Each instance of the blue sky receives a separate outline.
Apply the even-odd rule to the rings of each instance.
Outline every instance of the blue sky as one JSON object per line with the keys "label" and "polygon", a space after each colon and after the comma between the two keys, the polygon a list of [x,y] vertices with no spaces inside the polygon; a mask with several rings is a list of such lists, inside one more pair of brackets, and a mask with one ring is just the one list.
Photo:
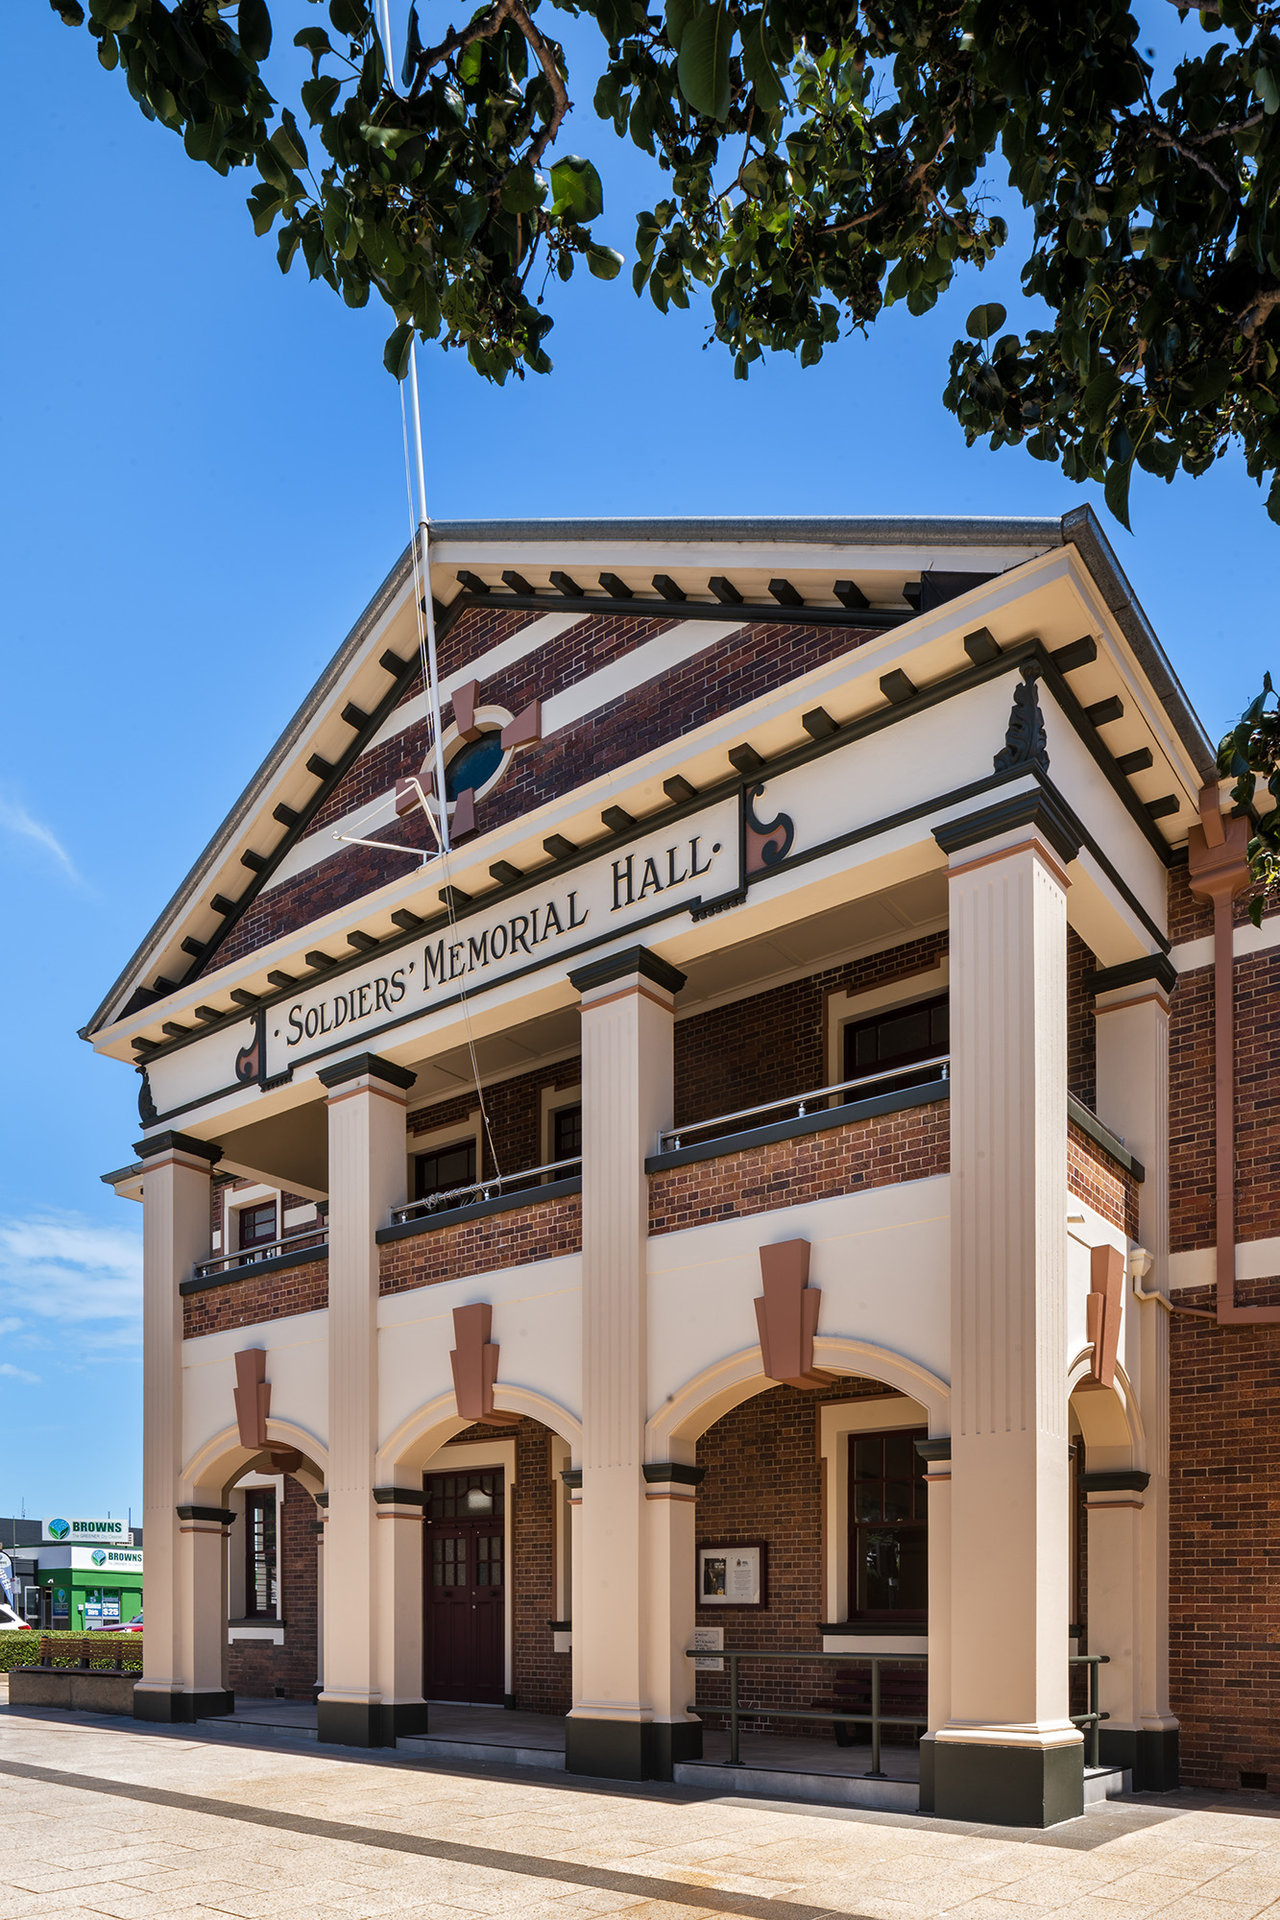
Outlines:
{"label": "blue sky", "polygon": [[[88,39],[31,0],[6,21],[11,72],[39,75],[39,133],[10,144],[0,396],[0,509],[4,554],[0,878],[9,930],[0,955],[6,1085],[0,1182],[0,1513],[121,1511],[140,1502],[140,1208],[115,1200],[97,1176],[128,1161],[137,1131],[135,1076],[93,1055],[76,1034],[404,543],[407,525],[397,392],[381,367],[382,311],[349,312],[327,289],[278,274],[272,243],[255,240],[243,204],[249,183],[192,166],[173,137],[142,120],[118,78],[101,72]],[[812,371],[778,360],[740,384],[706,338],[705,311],[661,317],[620,279],[555,288],[554,374],[499,390],[482,387],[459,356],[423,355],[432,512],[438,516],[721,513],[1055,513],[1090,497],[1210,732],[1224,730],[1273,663],[1273,576],[1280,536],[1234,457],[1197,482],[1135,482],[1132,537],[1109,521],[1098,497],[1016,451],[971,451],[940,401],[949,346],[975,299],[1002,298],[1019,321],[1015,253],[967,280],[925,321],[894,310],[869,342],[845,342]],[[601,236],[630,256],[631,210],[653,198],[643,159],[623,153],[586,106],[560,143],[598,159],[608,192]],[[287,26],[314,17],[296,0]]]}

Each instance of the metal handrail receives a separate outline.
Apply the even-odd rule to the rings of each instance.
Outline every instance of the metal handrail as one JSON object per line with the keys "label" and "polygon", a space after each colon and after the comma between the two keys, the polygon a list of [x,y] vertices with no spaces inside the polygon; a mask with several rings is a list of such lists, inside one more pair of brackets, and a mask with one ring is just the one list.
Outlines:
{"label": "metal handrail", "polygon": [[795,1106],[799,1108],[799,1117],[805,1117],[807,1103],[824,1100],[836,1094],[890,1080],[898,1080],[933,1067],[941,1067],[940,1079],[948,1079],[950,1057],[948,1053],[897,1068],[834,1083],[828,1086],[719,1115],[701,1122],[693,1122],[661,1132],[658,1139],[658,1151],[679,1150],[682,1136],[700,1132],[732,1122]]}
{"label": "metal handrail", "polygon": [[504,1175],[496,1175],[423,1197],[392,1209],[392,1222],[399,1225],[423,1212],[439,1211],[448,1203],[458,1203],[464,1195],[476,1195],[486,1200],[517,1183],[537,1180],[544,1176],[582,1168],[581,1155]]}
{"label": "metal handrail", "polygon": [[1110,1656],[1099,1654],[1077,1654],[1068,1656],[1069,1665],[1086,1665],[1089,1670],[1089,1710],[1086,1714],[1069,1716],[1073,1724],[1086,1730],[1087,1756],[1086,1764],[1095,1769],[1099,1766],[1100,1736],[1100,1722],[1111,1717],[1109,1713],[1099,1711],[1099,1666],[1110,1663]]}
{"label": "metal handrail", "polygon": [[251,1247],[232,1250],[195,1262],[193,1272],[196,1277],[202,1277],[236,1268],[251,1266],[284,1251],[291,1251],[313,1246],[318,1250],[327,1246],[328,1232],[327,1223],[305,1229]]}
{"label": "metal handrail", "polygon": [[[927,1662],[927,1653],[864,1654],[822,1651],[703,1648],[686,1649],[686,1658],[723,1658],[729,1662],[730,1698],[729,1704],[730,1742],[729,1766],[740,1765],[739,1720],[741,1713],[751,1718],[829,1722],[833,1724],[869,1724],[871,1729],[871,1769],[862,1777],[882,1779],[880,1730],[884,1726],[927,1726],[927,1717],[884,1714],[881,1710],[880,1666]],[[742,1659],[811,1660],[871,1666],[871,1701],[869,1714],[851,1710],[827,1713],[817,1709],[806,1711],[757,1707],[740,1708],[738,1696],[738,1664]],[[690,1706],[689,1711],[720,1711],[724,1709]]]}

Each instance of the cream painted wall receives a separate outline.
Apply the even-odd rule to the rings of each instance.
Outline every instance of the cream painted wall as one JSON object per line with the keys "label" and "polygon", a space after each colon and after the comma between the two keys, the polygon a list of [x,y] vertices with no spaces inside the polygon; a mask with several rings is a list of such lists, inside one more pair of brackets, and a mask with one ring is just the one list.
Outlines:
{"label": "cream painted wall", "polygon": [[574,1254],[385,1296],[379,1301],[379,1446],[419,1410],[443,1395],[452,1397],[453,1308],[481,1301],[493,1304],[492,1340],[500,1346],[498,1398],[504,1386],[523,1387],[545,1396],[579,1419],[581,1407],[581,1256]]}
{"label": "cream painted wall", "polygon": [[660,1236],[649,1240],[649,1412],[650,1418],[690,1380],[723,1359],[753,1345],[758,1337],[753,1301],[762,1293],[758,1248],[762,1243],[801,1237],[811,1241],[810,1283],[823,1291],[817,1334],[853,1338],[889,1348],[945,1379],[950,1375],[949,1229],[948,1178],[944,1175],[812,1202]]}
{"label": "cream painted wall", "polygon": [[323,1449],[327,1443],[328,1414],[327,1353],[328,1313],[323,1310],[195,1337],[183,1342],[183,1462],[188,1462],[219,1433],[235,1425],[234,1391],[234,1353],[253,1347],[267,1351],[266,1376],[271,1385],[270,1421],[283,1421],[315,1437]]}

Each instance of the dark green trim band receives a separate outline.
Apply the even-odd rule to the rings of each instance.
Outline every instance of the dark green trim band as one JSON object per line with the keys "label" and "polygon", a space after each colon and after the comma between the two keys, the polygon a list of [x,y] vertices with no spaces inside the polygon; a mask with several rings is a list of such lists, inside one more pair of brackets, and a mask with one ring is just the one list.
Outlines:
{"label": "dark green trim band", "polygon": [[191,1505],[178,1505],[175,1510],[179,1519],[216,1523],[229,1527],[237,1518],[234,1511],[220,1508]]}
{"label": "dark green trim band", "polygon": [[938,1461],[949,1461],[952,1456],[952,1443],[951,1436],[940,1436],[916,1440],[914,1444],[917,1455],[927,1462]]}
{"label": "dark green trim band", "polygon": [[380,1245],[489,1215],[505,1212],[527,1205],[554,1199],[582,1192],[582,1177],[572,1177],[511,1193],[501,1194],[491,1199],[467,1204],[377,1230],[374,1239]]}
{"label": "dark green trim band", "polygon": [[581,1468],[576,1469],[568,1468],[561,1471],[561,1479],[566,1488],[573,1490],[582,1488],[583,1472]]}
{"label": "dark green trim band", "polygon": [[949,1098],[950,1081],[942,1079],[896,1093],[875,1096],[799,1118],[752,1129],[649,1156],[645,1161],[645,1173],[651,1174],[796,1137],[801,1137],[870,1117],[905,1110]]}
{"label": "dark green trim band", "polygon": [[697,1487],[705,1477],[706,1468],[679,1462],[664,1462],[660,1463],[644,1463],[643,1474],[646,1483],[673,1483]]}
{"label": "dark green trim band", "polygon": [[637,973],[674,994],[679,992],[686,984],[686,975],[644,947],[638,945],[568,972],[569,983],[580,993]]}
{"label": "dark green trim band", "polygon": [[170,1152],[179,1152],[205,1159],[212,1165],[222,1158],[221,1146],[175,1131],[166,1131],[135,1143],[133,1148],[144,1164],[148,1160]]}
{"label": "dark green trim band", "polygon": [[1021,826],[1034,826],[1067,864],[1077,857],[1086,836],[1084,827],[1073,811],[1057,793],[1039,787],[1029,792],[1016,794],[962,818],[934,827],[933,837],[944,853],[951,855]]}
{"label": "dark green trim band", "polygon": [[375,1505],[401,1505],[425,1508],[430,1496],[424,1488],[410,1488],[390,1486],[382,1486],[372,1488],[372,1497]]}
{"label": "dark green trim band", "polygon": [[316,1076],[324,1086],[331,1088],[358,1077],[366,1075],[405,1090],[413,1086],[416,1080],[415,1073],[373,1053],[363,1052],[327,1067],[319,1069]]}
{"label": "dark green trim band", "polygon": [[1096,995],[1106,991],[1152,980],[1167,992],[1172,992],[1178,983],[1179,975],[1176,967],[1166,954],[1161,953],[1146,956],[1108,968],[1095,970],[1089,979],[1089,988]]}
{"label": "dark green trim band", "polygon": [[262,1275],[273,1273],[328,1258],[328,1246],[326,1242],[207,1275],[194,1276],[179,1283],[178,1293],[183,1297]]}
{"label": "dark green trim band", "polygon": [[1069,1091],[1068,1096],[1068,1117],[1125,1169],[1139,1183],[1145,1182],[1145,1167],[1103,1123]]}
{"label": "dark green trim band", "polygon": [[1150,1482],[1150,1473],[1140,1470],[1109,1470],[1087,1471],[1080,1476],[1080,1483],[1084,1493],[1116,1491],[1144,1491]]}

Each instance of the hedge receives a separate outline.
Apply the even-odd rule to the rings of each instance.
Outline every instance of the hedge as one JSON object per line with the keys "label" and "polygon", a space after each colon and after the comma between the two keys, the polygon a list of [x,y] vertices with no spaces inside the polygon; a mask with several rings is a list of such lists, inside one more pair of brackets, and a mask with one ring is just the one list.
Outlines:
{"label": "hedge", "polygon": [[55,1665],[77,1667],[87,1651],[90,1666],[110,1667],[119,1656],[127,1669],[142,1671],[142,1635],[128,1633],[70,1632],[41,1633],[37,1630],[0,1632],[0,1672],[8,1672],[17,1667],[31,1667],[40,1664],[41,1641],[50,1641]]}

